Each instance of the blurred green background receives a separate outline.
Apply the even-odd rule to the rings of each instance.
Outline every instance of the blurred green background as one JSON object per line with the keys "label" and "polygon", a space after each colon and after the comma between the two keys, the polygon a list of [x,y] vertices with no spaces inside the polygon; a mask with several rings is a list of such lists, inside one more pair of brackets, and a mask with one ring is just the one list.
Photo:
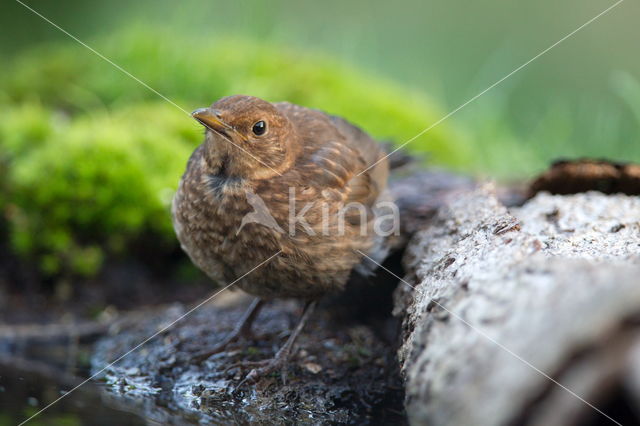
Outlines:
{"label": "blurred green background", "polygon": [[[177,251],[168,213],[170,200],[189,155],[202,137],[201,129],[185,112],[209,104],[221,96],[238,93],[257,95],[272,101],[286,100],[345,116],[378,138],[403,143],[614,3],[610,1],[551,1],[493,0],[485,2],[432,0],[424,1],[210,1],[28,1],[29,5],[174,102],[170,104],[15,1],[3,0],[0,18],[0,203],[8,250],[34,263],[43,276],[94,276],[110,258],[131,256],[146,246],[168,255]],[[625,161],[640,161],[640,59],[638,52],[640,4],[628,0],[408,145],[408,150],[428,152],[430,161],[462,172],[505,179],[528,179],[557,157],[601,157]]]}

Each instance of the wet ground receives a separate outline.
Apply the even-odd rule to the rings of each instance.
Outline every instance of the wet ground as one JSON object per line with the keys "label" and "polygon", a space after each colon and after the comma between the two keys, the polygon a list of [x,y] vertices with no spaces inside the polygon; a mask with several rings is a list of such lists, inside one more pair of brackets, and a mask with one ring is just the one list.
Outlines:
{"label": "wet ground", "polygon": [[208,306],[201,308],[114,366],[108,366],[109,362],[157,331],[159,327],[181,316],[186,311],[184,306],[171,307],[126,330],[118,330],[98,342],[92,362],[93,371],[98,372],[107,367],[101,376],[105,387],[110,393],[126,400],[138,401],[146,407],[145,416],[165,423],[167,413],[180,413],[181,417],[194,422],[280,424],[295,422],[311,424],[327,423],[375,424],[404,422],[402,388],[396,369],[394,342],[385,340],[385,327],[394,327],[392,323],[379,322],[380,329],[352,321],[337,321],[331,308],[318,309],[298,341],[298,350],[283,371],[264,377],[256,384],[238,385],[249,370],[242,365],[247,362],[268,359],[285,340],[301,311],[299,303],[291,301],[273,302],[261,312],[256,322],[254,339],[235,342],[227,350],[199,363],[190,363],[189,356],[212,346],[229,332],[247,304],[245,299],[230,307]]}
{"label": "wet ground", "polygon": [[[26,424],[47,425],[113,424],[126,425],[149,424],[288,424],[292,423],[313,424],[337,423],[352,424],[404,424],[403,391],[396,360],[397,322],[391,316],[391,293],[396,283],[387,276],[378,276],[350,284],[350,290],[322,302],[300,336],[292,360],[284,370],[262,378],[258,383],[237,386],[248,371],[242,363],[270,358],[285,341],[301,312],[302,304],[296,301],[273,301],[262,310],[254,325],[254,337],[231,344],[226,350],[200,363],[191,362],[191,355],[211,347],[230,331],[252,299],[237,292],[225,292],[210,304],[204,305],[115,364],[109,364],[187,312],[197,301],[116,313],[105,321],[71,326],[20,327],[8,326],[0,327],[0,426],[18,424],[59,398],[64,397]],[[94,374],[93,380],[66,394]]]}
{"label": "wet ground", "polygon": [[[34,415],[48,403],[55,400],[81,382],[62,374],[44,364],[3,360],[0,364],[0,426],[17,425]],[[138,413],[138,409],[135,405],[113,399],[108,400],[94,384],[89,383],[84,385],[67,398],[64,398],[31,420],[26,424],[37,425],[66,425],[70,426],[87,424],[96,425],[144,425],[149,423]]]}

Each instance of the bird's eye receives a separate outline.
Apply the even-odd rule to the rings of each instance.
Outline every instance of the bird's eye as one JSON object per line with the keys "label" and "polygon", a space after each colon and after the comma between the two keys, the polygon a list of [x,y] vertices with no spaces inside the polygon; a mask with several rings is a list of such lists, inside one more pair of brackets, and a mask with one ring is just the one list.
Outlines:
{"label": "bird's eye", "polygon": [[257,122],[253,125],[252,130],[255,135],[260,136],[265,134],[267,130],[267,127],[266,122],[261,120]]}

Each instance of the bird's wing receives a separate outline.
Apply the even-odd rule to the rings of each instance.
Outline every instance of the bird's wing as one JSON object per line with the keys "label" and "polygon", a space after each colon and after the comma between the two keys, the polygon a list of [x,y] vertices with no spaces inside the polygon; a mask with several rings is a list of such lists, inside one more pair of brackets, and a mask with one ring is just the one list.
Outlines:
{"label": "bird's wing", "polygon": [[359,203],[370,209],[385,187],[388,176],[388,163],[384,157],[385,153],[381,145],[357,127],[342,118],[329,115],[321,111],[309,109],[293,104],[284,102],[273,104],[292,121],[303,139],[303,152],[292,174],[291,178],[316,190],[309,193],[310,198],[319,195],[336,200],[338,196],[344,204]]}
{"label": "bird's wing", "polygon": [[331,121],[341,134],[345,136],[345,144],[355,152],[358,158],[356,171],[348,181],[346,187],[348,191],[348,202],[360,202],[370,207],[377,199],[382,191],[386,188],[389,171],[389,166],[382,146],[358,127],[340,117],[334,116],[330,116]]}

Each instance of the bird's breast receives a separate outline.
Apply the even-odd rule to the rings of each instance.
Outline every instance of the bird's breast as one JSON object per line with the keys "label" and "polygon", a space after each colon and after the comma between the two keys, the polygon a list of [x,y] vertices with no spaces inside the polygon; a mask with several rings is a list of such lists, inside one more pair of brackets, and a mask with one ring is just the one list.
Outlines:
{"label": "bird's breast", "polygon": [[257,203],[253,199],[257,197],[250,184],[239,179],[206,174],[200,179],[186,179],[182,181],[174,199],[173,212],[175,230],[182,247],[189,255],[196,265],[212,276],[215,275],[211,269],[232,268],[237,264],[255,259],[258,264],[263,253],[270,255],[278,251],[277,237],[273,234],[279,231],[269,226],[269,222],[261,219],[269,215],[269,207],[263,204]]}

